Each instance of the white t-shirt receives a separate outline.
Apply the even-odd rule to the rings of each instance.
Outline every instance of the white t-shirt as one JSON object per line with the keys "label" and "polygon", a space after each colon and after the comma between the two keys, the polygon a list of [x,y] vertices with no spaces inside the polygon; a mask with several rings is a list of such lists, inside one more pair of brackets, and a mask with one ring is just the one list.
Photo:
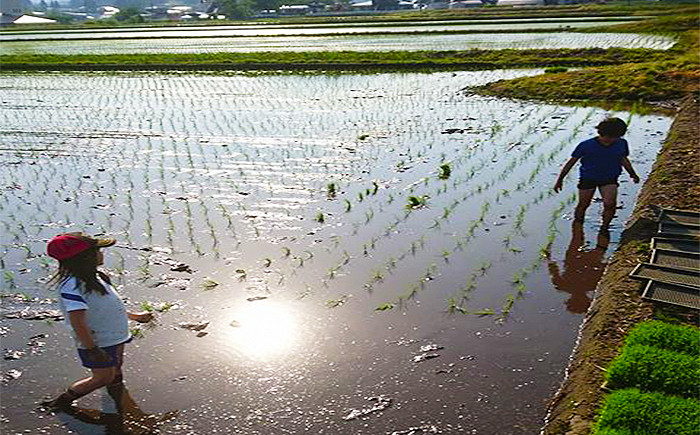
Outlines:
{"label": "white t-shirt", "polygon": [[[129,340],[130,336],[126,309],[120,297],[113,287],[98,276],[98,280],[108,292],[104,296],[96,291],[84,292],[84,284],[75,277],[69,276],[58,284],[59,300],[59,305],[69,325],[68,313],[77,310],[86,310],[87,324],[92,333],[96,345],[100,347],[107,347],[123,343]],[[86,348],[79,340],[71,327],[73,337],[78,348]]]}

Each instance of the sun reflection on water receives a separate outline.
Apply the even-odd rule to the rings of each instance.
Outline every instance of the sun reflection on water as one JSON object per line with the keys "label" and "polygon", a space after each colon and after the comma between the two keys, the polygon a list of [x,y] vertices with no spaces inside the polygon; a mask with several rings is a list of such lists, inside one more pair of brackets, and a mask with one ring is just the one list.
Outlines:
{"label": "sun reflection on water", "polygon": [[254,359],[271,359],[282,355],[290,351],[299,340],[299,324],[297,316],[292,307],[271,301],[257,301],[249,303],[238,309],[232,314],[231,329],[231,343],[241,354]]}

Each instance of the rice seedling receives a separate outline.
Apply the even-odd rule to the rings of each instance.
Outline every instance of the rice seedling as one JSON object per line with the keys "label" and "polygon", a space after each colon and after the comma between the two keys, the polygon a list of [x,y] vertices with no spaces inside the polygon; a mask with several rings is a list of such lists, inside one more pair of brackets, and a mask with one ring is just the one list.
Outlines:
{"label": "rice seedling", "polygon": [[386,311],[394,309],[396,306],[396,304],[394,303],[384,303],[382,304],[381,304],[375,308],[375,311]]}
{"label": "rice seedling", "polygon": [[416,209],[424,207],[427,205],[429,199],[427,195],[423,195],[421,196],[409,196],[407,200],[408,202],[406,206],[407,209]]}
{"label": "rice seedling", "polygon": [[329,183],[328,183],[326,187],[327,191],[327,197],[330,199],[335,199],[335,198],[337,194],[337,184],[333,182]]}
{"label": "rice seedling", "polygon": [[440,165],[438,169],[438,178],[443,180],[448,179],[451,175],[452,171],[451,167],[449,163],[445,163],[441,165]]}
{"label": "rice seedling", "polygon": [[324,212],[318,212],[314,220],[317,222],[322,224],[325,223],[325,217],[323,213]]}
{"label": "rice seedling", "polygon": [[213,280],[207,278],[206,277],[200,285],[201,288],[208,291],[208,290],[212,290],[218,286],[219,286],[219,283]]}
{"label": "rice seedling", "polygon": [[351,202],[347,199],[345,199],[345,211],[346,213],[351,211],[352,207],[352,206]]}

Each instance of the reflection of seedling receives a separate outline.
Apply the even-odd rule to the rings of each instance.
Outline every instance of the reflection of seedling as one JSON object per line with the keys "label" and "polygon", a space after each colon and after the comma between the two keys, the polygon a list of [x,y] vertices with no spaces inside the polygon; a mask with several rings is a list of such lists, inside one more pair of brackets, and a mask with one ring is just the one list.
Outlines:
{"label": "reflection of seedling", "polygon": [[337,299],[333,299],[329,300],[325,303],[328,308],[336,308],[342,305],[348,301],[351,295],[343,295]]}
{"label": "reflection of seedling", "polygon": [[468,314],[467,309],[458,304],[456,300],[452,298],[451,298],[447,300],[447,312],[450,314],[454,314],[458,312],[462,314]]}
{"label": "reflection of seedling", "polygon": [[482,276],[486,273],[486,272],[491,266],[491,262],[487,260],[486,260],[479,266],[478,271]]}
{"label": "reflection of seedling", "polygon": [[291,254],[291,252],[290,248],[286,247],[283,247],[281,248],[283,255],[284,258],[288,258]]}
{"label": "reflection of seedling", "polygon": [[351,202],[347,199],[345,199],[345,212],[349,212],[351,210],[352,206]]}
{"label": "reflection of seedling", "polygon": [[243,269],[236,269],[235,272],[237,274],[237,278],[239,281],[243,281],[247,278],[247,274],[245,270]]}
{"label": "reflection of seedling", "polygon": [[378,183],[375,181],[373,181],[373,186],[371,192],[372,195],[376,195],[378,191],[379,187]]}
{"label": "reflection of seedling", "polygon": [[514,297],[512,294],[508,294],[502,306],[501,311],[501,315],[505,317],[509,315],[512,310],[514,303]]}
{"label": "reflection of seedling", "polygon": [[451,168],[449,164],[445,163],[445,164],[440,165],[439,169],[438,178],[441,179],[447,179],[450,177],[451,173]]}

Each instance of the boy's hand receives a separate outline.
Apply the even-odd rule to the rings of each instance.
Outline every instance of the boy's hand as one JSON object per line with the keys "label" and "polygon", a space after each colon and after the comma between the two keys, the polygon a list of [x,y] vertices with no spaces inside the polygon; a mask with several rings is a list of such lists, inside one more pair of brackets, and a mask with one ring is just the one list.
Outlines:
{"label": "boy's hand", "polygon": [[634,183],[637,184],[640,182],[640,179],[638,175],[637,174],[633,174],[632,176],[631,174],[631,178]]}
{"label": "boy's hand", "polygon": [[561,180],[557,180],[554,186],[553,190],[557,193],[559,193],[560,192],[562,188],[562,184],[563,184]]}
{"label": "boy's hand", "polygon": [[152,318],[154,317],[153,313],[145,311],[146,312],[134,313],[128,313],[129,320],[133,320],[140,323],[147,323],[154,319]]}

